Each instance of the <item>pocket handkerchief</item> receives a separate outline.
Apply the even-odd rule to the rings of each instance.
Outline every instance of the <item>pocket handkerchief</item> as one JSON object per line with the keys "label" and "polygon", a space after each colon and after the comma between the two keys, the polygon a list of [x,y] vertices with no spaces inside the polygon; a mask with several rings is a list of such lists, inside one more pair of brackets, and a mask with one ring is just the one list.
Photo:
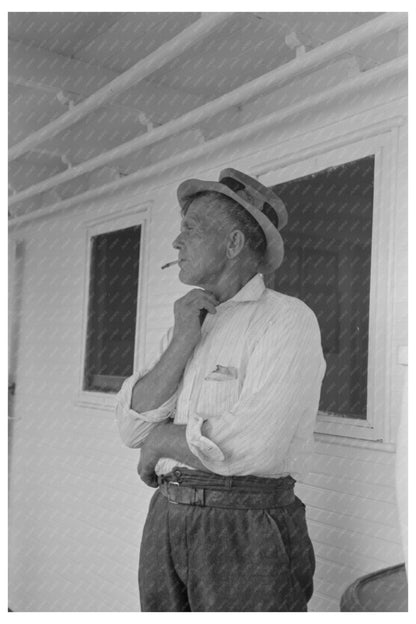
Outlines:
{"label": "pocket handkerchief", "polygon": [[230,380],[237,379],[238,375],[238,372],[236,368],[231,366],[230,367],[224,366],[218,364],[214,370],[207,375],[206,374],[205,380],[209,380],[224,381]]}

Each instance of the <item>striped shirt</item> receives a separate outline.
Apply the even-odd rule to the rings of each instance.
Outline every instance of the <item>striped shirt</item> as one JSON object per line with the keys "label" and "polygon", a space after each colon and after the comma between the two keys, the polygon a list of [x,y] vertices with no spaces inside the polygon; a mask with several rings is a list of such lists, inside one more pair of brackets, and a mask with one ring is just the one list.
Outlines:
{"label": "striped shirt", "polygon": [[[176,424],[186,425],[186,439],[191,450],[208,469],[221,475],[251,475],[276,478],[290,474],[295,478],[301,478],[308,468],[308,461],[313,451],[313,432],[326,365],[322,352],[318,322],[310,308],[300,300],[265,288],[262,276],[258,273],[233,297],[217,306],[215,315],[208,314],[201,328],[201,339],[187,363],[180,383],[174,395],[158,408],[140,414],[131,409],[132,390],[137,380],[153,367],[169,344],[172,334],[172,329],[163,338],[158,358],[150,366],[126,379],[117,397],[116,417],[122,439],[130,447],[139,448],[154,425],[171,416]],[[158,475],[170,472],[179,461],[162,457],[155,468]]]}

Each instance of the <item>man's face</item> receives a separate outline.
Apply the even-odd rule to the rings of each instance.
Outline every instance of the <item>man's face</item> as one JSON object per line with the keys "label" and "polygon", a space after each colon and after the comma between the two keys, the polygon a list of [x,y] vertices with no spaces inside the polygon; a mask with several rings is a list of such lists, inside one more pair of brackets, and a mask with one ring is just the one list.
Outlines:
{"label": "man's face", "polygon": [[208,198],[204,197],[198,197],[192,202],[182,220],[181,225],[181,233],[173,242],[173,247],[178,250],[179,263],[180,269],[179,278],[183,283],[207,288],[217,283],[226,265],[227,258],[226,251],[226,244],[228,229],[226,219],[221,208],[210,205]]}

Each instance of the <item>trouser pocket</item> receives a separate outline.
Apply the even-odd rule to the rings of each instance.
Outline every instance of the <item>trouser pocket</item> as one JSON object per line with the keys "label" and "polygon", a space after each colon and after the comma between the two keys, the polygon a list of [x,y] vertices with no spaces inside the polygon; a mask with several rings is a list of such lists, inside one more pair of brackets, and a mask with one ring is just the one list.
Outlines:
{"label": "trouser pocket", "polygon": [[294,503],[286,507],[266,510],[267,516],[275,525],[286,553],[294,594],[300,594],[308,602],[313,594],[313,577],[315,570],[315,558],[313,546],[308,532],[305,515],[305,507],[300,499],[296,499]]}

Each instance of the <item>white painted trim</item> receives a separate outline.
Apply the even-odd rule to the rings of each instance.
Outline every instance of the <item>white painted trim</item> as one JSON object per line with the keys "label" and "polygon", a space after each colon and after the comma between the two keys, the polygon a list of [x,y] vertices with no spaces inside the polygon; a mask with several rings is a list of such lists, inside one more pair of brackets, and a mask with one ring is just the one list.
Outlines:
{"label": "white painted trim", "polygon": [[115,406],[115,394],[86,391],[83,388],[87,325],[88,317],[89,289],[91,254],[91,239],[95,235],[133,226],[140,225],[141,229],[139,269],[134,356],[133,369],[143,364],[145,357],[144,351],[146,327],[147,294],[148,272],[148,257],[149,253],[148,244],[148,226],[152,203],[150,200],[142,204],[138,204],[121,212],[116,212],[85,222],[85,246],[83,268],[84,266],[83,305],[79,374],[77,394],[75,401],[75,405],[82,407],[94,408],[112,411]]}
{"label": "white painted trim", "polygon": [[322,433],[315,431],[314,434],[314,438],[316,442],[322,442],[328,444],[337,444],[341,446],[345,446],[357,448],[362,448],[377,451],[381,451],[391,453],[395,453],[396,449],[396,445],[393,443],[383,442],[376,440],[368,440],[355,437],[351,437],[344,435],[338,435]]}
{"label": "white painted trim", "polygon": [[9,240],[8,273],[9,288],[8,331],[8,385],[15,383],[15,391],[12,397],[8,396],[8,420],[19,420],[20,418],[15,415],[15,393],[20,390],[17,378],[20,331],[22,311],[23,284],[25,267],[25,240],[20,238],[14,239]]}
{"label": "white painted trim", "polygon": [[[385,14],[370,21],[277,68],[216,99],[201,106],[162,126],[67,170],[31,186],[17,193],[9,199],[9,206],[40,193],[59,184],[91,171],[106,164],[168,137],[188,128],[233,106],[239,105],[243,102],[275,86],[289,81],[307,70],[314,69],[333,59],[337,55],[373,37],[408,23],[406,14],[402,13],[395,14]],[[86,100],[75,109],[83,105]]]}
{"label": "white painted trim", "polygon": [[[302,160],[307,161],[313,157],[322,154],[327,151],[340,148],[357,142],[361,140],[383,134],[406,123],[406,118],[402,115],[397,115],[380,121],[340,135],[336,137],[315,144],[308,148],[292,150],[276,158],[271,159],[254,168],[253,171],[256,177],[265,176],[261,179],[266,184],[273,184],[273,182],[269,182],[267,175],[272,169],[281,169],[292,164],[299,164]],[[291,144],[291,139],[284,142]]]}
{"label": "white painted trim", "polygon": [[68,127],[74,124],[115,96],[132,87],[158,69],[162,67],[196,43],[200,41],[232,15],[232,13],[213,13],[201,18],[186,28],[177,35],[113,80],[58,118],[33,133],[9,149],[8,154],[9,161],[14,160],[43,141],[51,138]]}
{"label": "white painted trim", "polygon": [[397,361],[398,363],[404,366],[408,366],[408,346],[401,346],[398,348]]}
{"label": "white painted trim", "polygon": [[16,349],[14,345],[16,338],[19,332],[18,327],[18,316],[17,304],[19,295],[18,292],[18,249],[22,242],[17,239],[10,239],[8,245],[8,250],[9,254],[8,261],[8,297],[9,309],[8,338],[8,364],[9,382],[15,380],[16,366]]}
{"label": "white painted trim", "polygon": [[333,415],[318,413],[316,433],[371,442],[392,443],[391,422],[390,414],[395,410],[391,402],[391,391],[393,356],[392,349],[393,333],[392,314],[393,298],[391,294],[394,282],[394,209],[396,194],[398,128],[404,120],[399,116],[386,121],[368,126],[363,133],[356,131],[344,134],[311,147],[306,157],[302,148],[260,166],[258,170],[264,172],[259,177],[262,182],[269,186],[373,154],[375,158],[375,167],[372,248],[371,265],[367,411],[367,420],[346,418]]}
{"label": "white painted trim", "polygon": [[[139,182],[148,177],[162,172],[171,167],[179,165],[208,153],[216,149],[221,149],[237,139],[247,139],[254,134],[264,130],[285,120],[295,115],[308,111],[337,97],[349,94],[356,89],[361,89],[396,75],[407,68],[407,57],[401,57],[384,65],[354,77],[337,86],[310,97],[297,104],[293,104],[209,141],[200,146],[186,150],[178,154],[160,161],[153,165],[144,168],[126,177],[79,194],[44,208],[39,209],[22,216],[17,216],[9,221],[9,227],[16,225],[63,210],[106,193],[118,190],[130,184]],[[16,201],[17,194],[9,200],[9,206]],[[21,192],[26,193],[29,189]]]}

